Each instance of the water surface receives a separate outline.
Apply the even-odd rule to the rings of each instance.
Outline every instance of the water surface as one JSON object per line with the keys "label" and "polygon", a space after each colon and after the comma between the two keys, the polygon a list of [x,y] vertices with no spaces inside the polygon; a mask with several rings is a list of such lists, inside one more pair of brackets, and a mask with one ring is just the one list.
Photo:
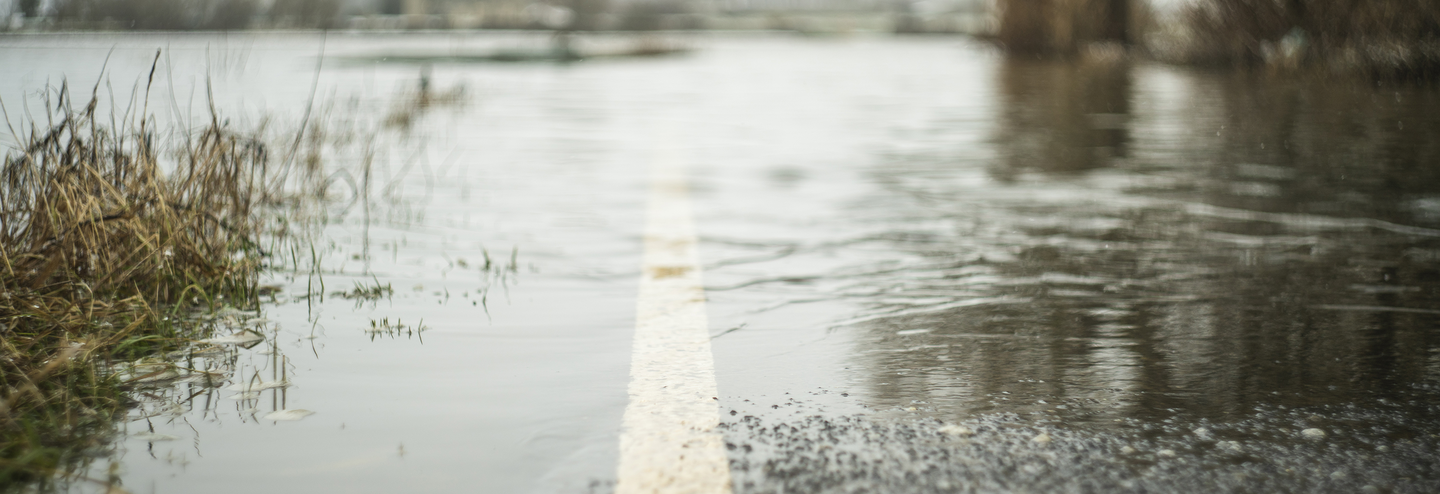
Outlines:
{"label": "water surface", "polygon": [[[1262,481],[1223,485],[1235,490],[1281,487],[1422,491],[1436,482],[1434,457],[1412,455],[1434,445],[1440,311],[1440,101],[1432,90],[1319,81],[1296,82],[1112,60],[1067,62],[1006,60],[984,45],[948,38],[697,37],[687,57],[548,64],[436,64],[429,68],[435,87],[465,86],[468,105],[429,111],[407,132],[365,127],[419,81],[421,65],[378,62],[325,63],[314,81],[319,34],[113,35],[0,38],[0,66],[26,68],[0,88],[8,106],[48,79],[94,80],[108,51],[115,94],[127,95],[162,47],[161,118],[185,123],[201,112],[206,78],[236,125],[299,118],[314,92],[326,115],[349,115],[371,146],[375,187],[369,206],[330,210],[320,250],[327,293],[377,281],[394,286],[393,298],[363,305],[335,296],[311,304],[297,298],[319,281],[302,273],[275,277],[285,290],[264,312],[267,341],[224,360],[234,382],[288,378],[294,385],[236,401],[225,388],[174,388],[133,415],[111,456],[126,487],[136,492],[351,491],[587,492],[609,490],[625,393],[646,168],[658,148],[681,148],[691,163],[724,417],[802,423],[811,415],[860,416],[883,423],[921,418],[1048,428],[1082,443],[1121,446],[1109,437],[1151,437],[1199,463],[1161,468],[1150,490],[1181,490],[1213,469],[1217,439],[1197,437],[1196,428],[1224,431],[1221,439],[1280,449],[1236,461]],[[544,39],[483,35],[331,36],[323,42],[326,54],[476,50]],[[1015,462],[979,460],[993,476],[971,488],[1014,488]],[[1325,464],[1314,480],[1290,479],[1265,461]],[[1324,428],[1334,440],[1309,457],[1296,452],[1306,428]],[[419,325],[424,338],[366,332],[377,319]],[[1379,477],[1329,476],[1365,454]],[[771,492],[781,479],[746,473],[740,490]],[[294,422],[263,419],[272,410],[297,408],[317,413]],[[358,171],[363,154],[333,153],[331,166]],[[1094,473],[1092,488],[1123,489],[1122,481]],[[743,445],[756,433],[737,426],[728,440]],[[1053,469],[1081,479],[1087,469]]]}

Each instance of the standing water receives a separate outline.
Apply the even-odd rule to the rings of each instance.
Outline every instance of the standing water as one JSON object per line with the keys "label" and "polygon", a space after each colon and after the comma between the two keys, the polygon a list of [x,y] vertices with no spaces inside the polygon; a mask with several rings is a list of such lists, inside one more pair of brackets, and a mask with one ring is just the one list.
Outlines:
{"label": "standing water", "polygon": [[[232,127],[313,117],[356,132],[351,147],[322,165],[355,172],[338,178],[312,256],[322,270],[272,273],[276,294],[259,314],[228,314],[225,320],[263,337],[199,359],[224,371],[223,383],[171,382],[142,389],[115,442],[93,448],[92,479],[118,478],[131,492],[346,491],[608,492],[612,488],[630,364],[647,169],[659,150],[679,149],[690,165],[722,409],[738,492],[1107,491],[1288,490],[1425,492],[1440,487],[1436,408],[1440,371],[1440,146],[1440,95],[1431,90],[1205,72],[1101,57],[1068,62],[1006,60],[987,47],[954,39],[697,37],[688,56],[549,64],[467,63],[456,54],[538,41],[523,35],[216,35],[63,35],[0,38],[0,66],[22,68],[0,84],[12,120],[48,81],[90,87],[109,57],[100,95],[122,112],[161,48],[151,111],[178,129],[207,118],[206,83]],[[385,124],[398,96],[417,88],[422,72],[436,91],[463,87],[464,102]],[[100,491],[97,483],[76,481],[73,491]]]}

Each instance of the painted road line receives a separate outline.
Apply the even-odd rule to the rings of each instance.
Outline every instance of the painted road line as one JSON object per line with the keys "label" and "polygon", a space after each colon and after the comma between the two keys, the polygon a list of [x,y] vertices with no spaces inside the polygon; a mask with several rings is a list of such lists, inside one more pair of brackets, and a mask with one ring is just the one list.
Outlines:
{"label": "painted road line", "polygon": [[616,494],[692,493],[697,494],[730,494],[731,482],[723,438],[717,429],[719,417],[716,385],[696,238],[689,198],[685,163],[677,149],[659,152],[650,170],[651,178],[644,242],[643,274],[639,286],[628,405],[623,418]]}

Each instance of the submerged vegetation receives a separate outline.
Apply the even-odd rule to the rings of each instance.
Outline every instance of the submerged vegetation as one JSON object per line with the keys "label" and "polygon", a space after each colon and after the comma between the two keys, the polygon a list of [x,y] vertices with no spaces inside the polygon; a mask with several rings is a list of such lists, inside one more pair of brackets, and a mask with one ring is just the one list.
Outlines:
{"label": "submerged vegetation", "polygon": [[354,287],[348,291],[337,291],[330,293],[331,296],[343,299],[354,301],[357,309],[363,306],[367,302],[373,305],[383,299],[387,300],[392,298],[394,294],[394,290],[390,283],[381,284],[377,279],[371,284],[363,284],[359,282],[354,282]]}
{"label": "submerged vegetation", "polygon": [[6,156],[0,174],[0,351],[0,483],[8,483],[64,469],[77,439],[100,447],[114,417],[127,407],[123,391],[137,379],[123,381],[106,366],[172,350],[202,336],[179,325],[180,316],[200,307],[255,306],[265,224],[261,214],[274,185],[267,147],[256,138],[231,131],[214,118],[199,132],[181,136],[168,148],[141,107],[137,123],[105,123],[96,117],[97,96],[77,108],[68,86],[62,86],[47,103],[47,120],[14,130],[20,148]]}
{"label": "submerged vegetation", "polygon": [[[111,492],[121,492],[117,474],[95,479],[91,461],[111,454],[124,422],[164,415],[204,395],[207,403],[222,388],[246,395],[286,387],[285,360],[274,348],[277,333],[260,314],[261,299],[273,301],[284,286],[260,283],[267,274],[286,273],[312,279],[306,294],[290,300],[324,298],[320,251],[313,235],[335,214],[342,217],[360,202],[368,226],[374,140],[360,137],[388,130],[405,132],[386,121],[346,121],[344,117],[304,117],[297,133],[266,135],[266,123],[251,131],[237,131],[210,106],[209,119],[197,128],[163,128],[149,114],[155,66],[137,101],[122,115],[101,116],[98,82],[86,99],[76,100],[68,84],[46,90],[40,117],[6,126],[17,144],[6,152],[0,172],[0,424],[0,491],[59,488],[74,482],[98,483]],[[228,382],[260,375],[235,362],[235,349],[263,345],[275,361],[266,368],[280,372],[258,388],[244,382],[221,388]],[[419,96],[401,98],[407,126],[429,108],[460,103],[463,90],[433,92],[424,81]],[[392,297],[393,287],[374,280],[331,295],[362,304]],[[382,319],[370,328],[370,334],[418,336],[425,328]],[[353,153],[355,170],[325,164],[337,153]],[[351,184],[352,193],[337,198],[335,184]],[[157,437],[152,430],[132,437]]]}
{"label": "submerged vegetation", "polygon": [[424,325],[424,320],[413,326],[409,325],[398,319],[392,323],[387,316],[386,318],[374,319],[370,320],[370,327],[365,331],[370,334],[372,340],[379,335],[389,336],[393,338],[403,335],[409,337],[418,337],[423,343],[423,332],[430,329]]}

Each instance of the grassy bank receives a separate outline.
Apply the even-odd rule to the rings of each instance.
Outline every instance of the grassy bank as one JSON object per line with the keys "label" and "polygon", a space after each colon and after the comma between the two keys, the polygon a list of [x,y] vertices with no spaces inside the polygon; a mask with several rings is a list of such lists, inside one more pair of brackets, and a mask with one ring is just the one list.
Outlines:
{"label": "grassy bank", "polygon": [[67,86],[50,92],[46,115],[18,129],[11,128],[20,146],[6,154],[0,179],[0,369],[0,487],[53,478],[82,463],[115,434],[114,422],[127,411],[126,390],[149,376],[114,373],[115,364],[161,354],[191,344],[203,331],[178,321],[197,310],[255,306],[266,225],[262,212],[274,201],[275,172],[269,149],[258,139],[232,131],[213,118],[197,132],[158,133],[142,105],[129,122],[96,118],[97,97],[76,101]]}

